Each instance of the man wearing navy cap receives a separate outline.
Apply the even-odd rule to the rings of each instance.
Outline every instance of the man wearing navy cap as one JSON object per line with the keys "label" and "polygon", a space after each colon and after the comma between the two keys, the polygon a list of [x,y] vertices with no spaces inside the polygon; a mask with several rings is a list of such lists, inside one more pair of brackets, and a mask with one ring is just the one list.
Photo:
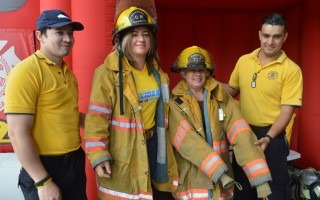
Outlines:
{"label": "man wearing navy cap", "polygon": [[26,200],[45,199],[64,200],[86,200],[85,155],[81,147],[80,127],[83,123],[78,110],[78,84],[75,76],[68,67],[63,58],[69,54],[74,44],[73,31],[81,31],[85,27],[79,22],[73,22],[67,14],[59,10],[48,10],[41,13],[37,20],[37,27],[36,36],[41,48],[33,54],[16,65],[7,77],[5,96],[5,112],[7,119],[9,136],[15,152],[22,166],[19,177],[19,185]]}

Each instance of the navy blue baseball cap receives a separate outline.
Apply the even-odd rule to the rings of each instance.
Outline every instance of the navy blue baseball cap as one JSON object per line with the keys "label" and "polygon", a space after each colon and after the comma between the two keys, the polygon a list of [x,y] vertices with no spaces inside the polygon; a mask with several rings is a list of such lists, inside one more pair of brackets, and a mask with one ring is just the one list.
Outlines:
{"label": "navy blue baseball cap", "polygon": [[60,10],[46,10],[45,12],[44,10],[38,18],[36,23],[37,29],[38,30],[39,30],[46,27],[55,28],[65,26],[70,24],[73,28],[73,30],[78,31],[80,31],[84,29],[84,26],[79,22],[72,22],[70,18],[67,14]]}

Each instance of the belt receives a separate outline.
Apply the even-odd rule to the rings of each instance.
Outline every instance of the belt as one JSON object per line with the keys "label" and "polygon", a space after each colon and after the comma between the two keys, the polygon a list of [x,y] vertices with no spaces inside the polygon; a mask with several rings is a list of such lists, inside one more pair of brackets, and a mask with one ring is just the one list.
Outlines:
{"label": "belt", "polygon": [[153,137],[153,135],[157,134],[156,133],[156,129],[154,128],[157,126],[153,126],[153,127],[149,129],[144,131],[144,136],[145,140],[148,140]]}
{"label": "belt", "polygon": [[74,151],[66,153],[67,154],[57,155],[50,155],[48,156],[40,155],[40,158],[43,163],[51,164],[52,163],[64,163],[69,162],[75,155],[76,157],[78,153],[80,156],[83,151],[83,150],[80,146],[80,148]]}

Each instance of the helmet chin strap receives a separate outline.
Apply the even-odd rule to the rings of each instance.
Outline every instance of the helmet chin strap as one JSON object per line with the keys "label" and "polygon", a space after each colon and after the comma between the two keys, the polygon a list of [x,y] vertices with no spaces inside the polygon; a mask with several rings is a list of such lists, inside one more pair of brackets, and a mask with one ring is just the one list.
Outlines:
{"label": "helmet chin strap", "polygon": [[122,63],[122,59],[123,55],[122,48],[122,34],[119,34],[118,37],[118,42],[117,49],[119,53],[118,66],[119,64],[119,82],[120,104],[120,115],[124,115],[123,98],[123,73],[122,68],[123,70]]}

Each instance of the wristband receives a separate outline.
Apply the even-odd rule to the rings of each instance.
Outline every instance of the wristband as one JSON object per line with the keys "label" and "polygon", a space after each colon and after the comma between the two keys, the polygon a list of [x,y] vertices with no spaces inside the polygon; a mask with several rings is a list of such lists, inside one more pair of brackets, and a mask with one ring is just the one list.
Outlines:
{"label": "wristband", "polygon": [[272,142],[273,138],[273,137],[267,134],[264,136],[267,137],[269,139],[270,143]]}
{"label": "wristband", "polygon": [[38,189],[46,185],[52,181],[52,179],[50,175],[47,175],[47,176],[38,182],[34,183],[34,186]]}

